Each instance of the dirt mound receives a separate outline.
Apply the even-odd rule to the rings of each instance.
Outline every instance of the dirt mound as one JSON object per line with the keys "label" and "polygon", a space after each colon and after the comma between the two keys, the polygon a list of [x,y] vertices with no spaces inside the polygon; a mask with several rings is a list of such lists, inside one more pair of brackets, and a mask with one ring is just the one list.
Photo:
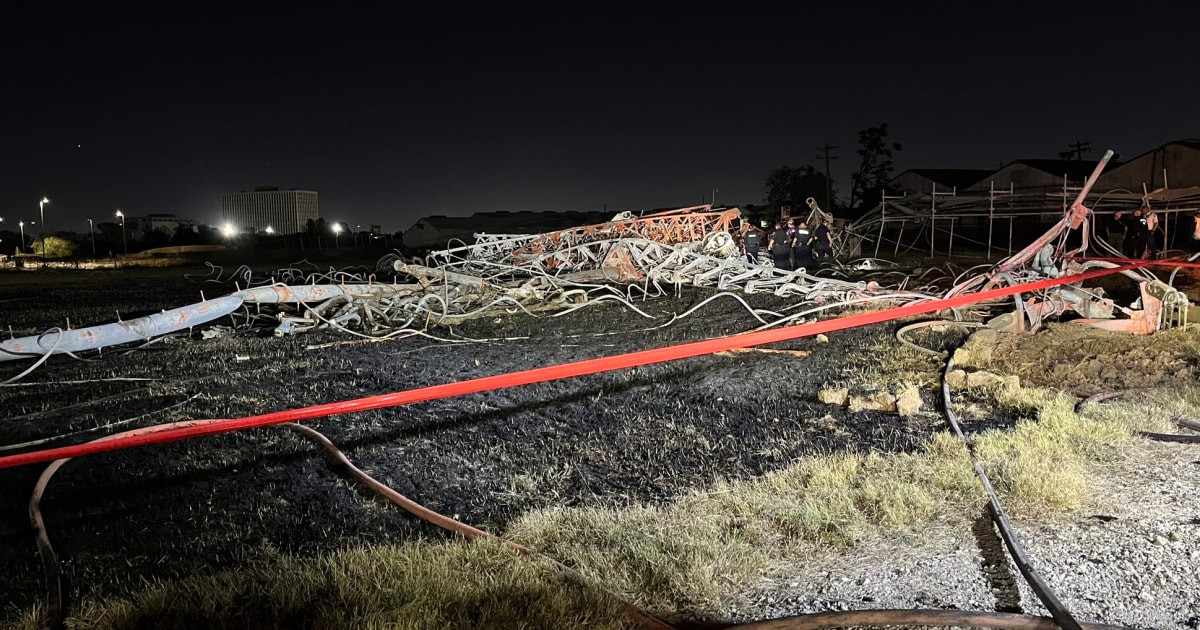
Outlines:
{"label": "dirt mound", "polygon": [[1195,329],[1163,331],[1149,336],[1115,333],[1076,324],[1054,324],[1035,334],[1001,335],[988,364],[989,369],[1019,376],[1024,384],[1059,388],[1084,396],[1110,390],[1190,384],[1195,381],[1200,370],[1200,331]]}

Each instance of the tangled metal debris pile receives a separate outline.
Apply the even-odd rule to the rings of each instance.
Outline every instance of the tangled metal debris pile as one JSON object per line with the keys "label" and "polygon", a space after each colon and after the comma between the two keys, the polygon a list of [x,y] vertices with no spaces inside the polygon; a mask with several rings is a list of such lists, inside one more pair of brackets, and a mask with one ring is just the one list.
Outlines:
{"label": "tangled metal debris pile", "polygon": [[[557,315],[600,302],[617,301],[642,316],[634,301],[678,292],[683,285],[714,288],[731,294],[768,292],[812,308],[768,321],[750,309],[764,326],[795,323],[804,313],[876,300],[899,305],[1078,273],[1093,267],[1116,266],[1115,261],[1078,259],[1089,250],[1090,210],[1082,203],[1111,155],[1109,151],[1060,222],[1025,249],[999,263],[953,275],[908,274],[886,261],[863,259],[847,262],[832,261],[817,271],[775,269],[769,260],[749,261],[741,249],[742,220],[740,210],[695,206],[639,217],[624,213],[605,223],[534,235],[476,235],[476,243],[434,252],[422,260],[407,260],[395,253],[380,260],[375,272],[308,274],[296,269],[278,270],[271,280],[255,281],[247,268],[241,279],[248,285],[229,295],[134,320],[75,330],[52,329],[39,335],[0,341],[0,361],[48,357],[148,339],[231,316],[244,327],[269,322],[278,337],[325,327],[376,340],[404,334],[421,334],[475,317],[505,313],[555,311]],[[1073,311],[1086,323],[1104,328],[1146,334],[1164,327],[1185,325],[1194,315],[1185,296],[1144,269],[1125,271],[1138,285],[1141,296],[1134,307],[1119,307],[1101,291],[1068,284],[1014,300],[1015,310],[990,319],[989,326],[1016,331],[1037,329],[1044,319]],[[1082,245],[1067,250],[1068,233],[1082,234]],[[811,218],[833,219],[810,200]],[[378,282],[376,274],[392,276],[392,282]],[[852,229],[838,238],[854,240]],[[915,279],[921,287],[906,288]]]}

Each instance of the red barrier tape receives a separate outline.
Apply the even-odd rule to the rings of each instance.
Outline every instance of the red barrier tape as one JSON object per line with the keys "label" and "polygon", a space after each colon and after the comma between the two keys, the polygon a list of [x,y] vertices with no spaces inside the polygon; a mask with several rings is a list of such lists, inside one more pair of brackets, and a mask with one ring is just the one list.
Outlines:
{"label": "red barrier tape", "polygon": [[1144,263],[1144,266],[1158,266],[1177,267],[1195,269],[1200,269],[1200,262],[1188,262],[1186,258],[1155,260],[1150,260],[1119,258],[1093,257],[1087,258],[1077,258],[1072,260],[1087,261],[1095,261],[1108,262],[1118,264]]}
{"label": "red barrier tape", "polygon": [[1066,284],[1084,281],[1153,264],[1165,264],[1160,261],[1132,261],[1121,266],[924,302],[910,304],[883,311],[864,313],[777,329],[741,334],[672,346],[515,372],[398,392],[235,419],[219,420],[210,424],[165,430],[153,433],[0,457],[0,469],[149,445],[183,440],[302,420],[409,404],[670,361],[788,340],[888,321]]}

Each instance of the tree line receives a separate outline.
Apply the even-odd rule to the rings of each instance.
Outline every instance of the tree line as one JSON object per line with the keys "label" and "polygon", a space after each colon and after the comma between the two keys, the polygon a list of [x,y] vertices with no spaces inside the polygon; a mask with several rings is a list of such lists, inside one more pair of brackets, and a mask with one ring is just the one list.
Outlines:
{"label": "tree line", "polygon": [[[839,197],[839,192],[824,172],[811,165],[793,167],[785,165],[771,171],[766,178],[766,203],[770,212],[775,212],[784,207],[805,208],[807,199],[811,197],[819,201],[825,210],[832,212],[835,208],[854,215],[879,204],[888,182],[892,178],[893,160],[893,151],[901,151],[902,145],[889,141],[888,124],[884,122],[878,125],[859,130],[857,154],[859,158],[858,168],[850,176],[849,198],[844,200]],[[830,198],[826,201],[827,191]]]}

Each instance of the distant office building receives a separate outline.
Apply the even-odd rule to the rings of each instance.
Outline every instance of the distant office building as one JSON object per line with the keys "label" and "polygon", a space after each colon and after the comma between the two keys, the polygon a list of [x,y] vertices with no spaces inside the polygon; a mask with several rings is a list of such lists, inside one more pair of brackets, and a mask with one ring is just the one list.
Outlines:
{"label": "distant office building", "polygon": [[314,191],[283,190],[273,187],[256,187],[254,191],[245,191],[221,195],[222,221],[228,224],[236,231],[256,233],[270,231],[279,234],[291,234],[305,231],[308,220],[318,220],[318,193]]}

